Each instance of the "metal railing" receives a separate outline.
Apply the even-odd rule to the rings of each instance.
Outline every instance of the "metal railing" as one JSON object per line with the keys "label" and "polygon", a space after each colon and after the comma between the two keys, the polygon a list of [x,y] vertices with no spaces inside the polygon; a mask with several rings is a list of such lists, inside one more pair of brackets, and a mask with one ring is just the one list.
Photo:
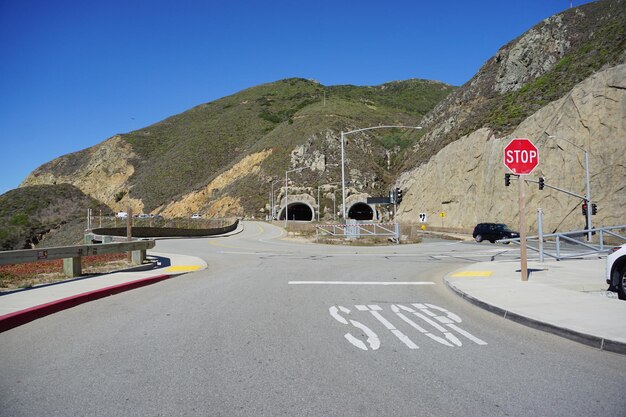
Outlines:
{"label": "metal railing", "polygon": [[118,253],[131,252],[132,263],[136,265],[142,264],[145,259],[146,250],[154,248],[155,244],[155,240],[140,240],[135,241],[115,243],[89,244],[41,249],[32,249],[8,251],[4,251],[0,252],[0,265],[27,263],[54,260],[63,259],[63,267],[65,275],[69,278],[73,278],[81,275],[82,271],[81,264],[81,259],[83,256]]}
{"label": "metal railing", "polygon": [[332,224],[316,225],[316,238],[319,238],[320,234],[327,236],[353,238],[366,237],[391,237],[397,240],[399,237],[399,223],[359,223],[355,221],[344,224]]}
{"label": "metal railing", "polygon": [[[623,243],[626,243],[626,236],[613,232],[616,230],[626,230],[626,225],[616,226],[579,230],[562,233],[545,234],[534,236],[528,236],[526,246],[528,249],[539,253],[541,262],[543,262],[545,255],[558,260],[565,259],[577,258],[606,252],[609,246],[615,246],[606,242],[608,237]],[[497,240],[501,243],[509,243],[520,244],[520,238]],[[597,236],[597,244],[583,241],[589,235],[593,235]],[[563,246],[567,244],[573,246],[568,248]]]}

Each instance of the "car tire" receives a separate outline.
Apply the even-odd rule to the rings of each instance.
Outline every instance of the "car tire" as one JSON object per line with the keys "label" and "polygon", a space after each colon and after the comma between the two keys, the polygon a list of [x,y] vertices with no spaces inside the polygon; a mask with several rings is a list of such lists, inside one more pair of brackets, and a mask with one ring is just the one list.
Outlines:
{"label": "car tire", "polygon": [[496,241],[492,239],[488,240],[490,241],[490,243],[494,244],[495,242]]}
{"label": "car tire", "polygon": [[480,243],[481,241],[482,243],[483,237],[481,236],[483,235],[477,234],[475,238],[476,242]]}
{"label": "car tire", "polygon": [[619,274],[618,278],[617,287],[618,298],[621,300],[626,300],[626,265],[622,265],[619,270]]}

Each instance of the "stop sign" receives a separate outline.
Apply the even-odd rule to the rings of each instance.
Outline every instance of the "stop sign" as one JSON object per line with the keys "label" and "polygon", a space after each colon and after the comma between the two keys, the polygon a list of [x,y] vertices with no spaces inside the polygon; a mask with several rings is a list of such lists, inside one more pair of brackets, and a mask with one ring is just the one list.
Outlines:
{"label": "stop sign", "polygon": [[538,149],[529,139],[521,138],[517,138],[512,140],[504,149],[504,163],[509,170],[515,174],[520,175],[526,175],[532,172],[538,163]]}

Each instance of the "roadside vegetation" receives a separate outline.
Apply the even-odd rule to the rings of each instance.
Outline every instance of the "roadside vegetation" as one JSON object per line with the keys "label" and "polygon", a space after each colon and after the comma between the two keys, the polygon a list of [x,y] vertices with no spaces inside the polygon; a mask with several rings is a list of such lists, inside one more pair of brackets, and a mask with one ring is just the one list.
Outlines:
{"label": "roadside vegetation", "polygon": [[74,186],[67,184],[42,185],[19,188],[8,192],[0,196],[0,250],[12,250],[29,248],[41,243],[43,237],[52,231],[56,231],[66,226],[74,225],[78,219],[82,227],[80,234],[74,237],[80,242],[86,224],[85,221],[87,209],[110,211],[108,207],[84,194]]}
{"label": "roadside vegetation", "polygon": [[[63,281],[67,280],[63,272],[63,260],[46,261],[0,266],[0,292],[33,287],[39,285]],[[83,275],[88,275],[109,272],[124,269],[132,266],[127,260],[127,254],[111,254],[87,256],[82,257]]]}

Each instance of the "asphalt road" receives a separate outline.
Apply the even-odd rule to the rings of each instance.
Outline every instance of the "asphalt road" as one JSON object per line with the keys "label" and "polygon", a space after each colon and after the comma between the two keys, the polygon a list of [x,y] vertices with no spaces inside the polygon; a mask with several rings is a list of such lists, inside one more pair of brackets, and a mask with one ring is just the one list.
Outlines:
{"label": "asphalt road", "polygon": [[63,311],[0,334],[0,416],[209,416],[569,416],[626,416],[626,357],[597,350],[499,318],[464,301],[445,286],[441,277],[469,262],[516,256],[515,249],[500,245],[431,241],[416,245],[376,247],[314,245],[280,240],[281,229],[262,223],[247,222],[244,233],[226,238],[158,241],[155,251],[195,255],[206,260],[210,268]]}

